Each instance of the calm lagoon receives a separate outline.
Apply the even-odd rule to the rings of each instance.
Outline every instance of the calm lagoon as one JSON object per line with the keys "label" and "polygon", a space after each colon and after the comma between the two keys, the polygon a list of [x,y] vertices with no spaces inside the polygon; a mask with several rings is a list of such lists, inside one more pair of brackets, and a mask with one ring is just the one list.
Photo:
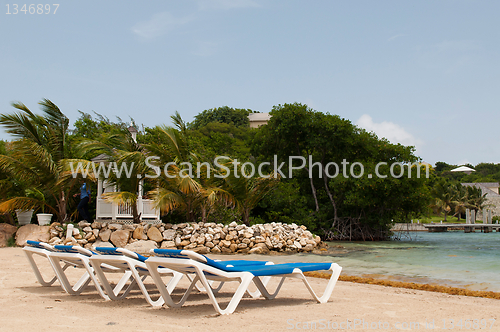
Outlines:
{"label": "calm lagoon", "polygon": [[[410,239],[378,242],[330,242],[328,250],[321,255],[309,254],[301,254],[301,260],[312,261],[335,261],[344,268],[342,274],[421,283],[443,285],[478,290],[500,291],[500,234],[496,232],[490,233],[465,233],[461,230],[441,233],[415,232],[410,233]],[[285,261],[291,261],[291,257],[287,257]]]}

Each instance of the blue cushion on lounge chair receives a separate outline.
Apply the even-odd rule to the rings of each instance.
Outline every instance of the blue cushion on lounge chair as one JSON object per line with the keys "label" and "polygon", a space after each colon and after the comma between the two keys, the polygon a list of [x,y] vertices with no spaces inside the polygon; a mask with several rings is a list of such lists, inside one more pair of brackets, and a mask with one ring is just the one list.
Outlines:
{"label": "blue cushion on lounge chair", "polygon": [[[253,266],[260,265],[264,266],[269,262],[265,261],[245,260],[236,260],[220,261],[211,259],[201,254],[196,254],[200,256],[205,260],[208,265],[219,268],[223,270],[227,267],[251,265]],[[185,259],[190,259],[191,257],[182,253],[183,250],[175,249],[154,249],[153,251],[157,256],[162,257],[176,258]]]}
{"label": "blue cushion on lounge chair", "polygon": [[[125,254],[124,253],[119,251],[118,248],[110,247],[98,247],[94,249],[98,252],[98,253],[110,255],[115,255],[122,256]],[[138,256],[136,258],[144,263],[147,259],[148,258],[137,253],[134,252],[132,253]]]}

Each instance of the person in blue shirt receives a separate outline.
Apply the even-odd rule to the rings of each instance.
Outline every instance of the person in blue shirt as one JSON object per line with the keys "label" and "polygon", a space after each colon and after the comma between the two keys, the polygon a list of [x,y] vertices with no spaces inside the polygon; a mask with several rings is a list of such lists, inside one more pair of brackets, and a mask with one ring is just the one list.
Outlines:
{"label": "person in blue shirt", "polygon": [[80,201],[77,208],[78,211],[82,220],[86,220],[87,222],[91,222],[88,207],[89,201],[90,203],[91,193],[90,188],[88,188],[86,183],[83,183],[81,187],[80,188],[80,193],[73,195],[74,197],[79,196],[80,196]]}

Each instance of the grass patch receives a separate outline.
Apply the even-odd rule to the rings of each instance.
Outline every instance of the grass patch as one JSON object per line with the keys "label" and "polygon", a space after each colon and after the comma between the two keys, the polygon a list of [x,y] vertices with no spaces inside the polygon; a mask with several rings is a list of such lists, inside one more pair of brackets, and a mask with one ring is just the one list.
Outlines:
{"label": "grass patch", "polygon": [[[444,216],[436,216],[424,217],[420,219],[418,219],[421,223],[426,223],[424,224],[431,223],[439,223],[443,220],[443,223],[465,223],[465,219],[461,218],[459,222],[457,217],[449,216],[448,214],[446,222],[444,220]],[[414,223],[416,223],[417,219],[413,219]]]}

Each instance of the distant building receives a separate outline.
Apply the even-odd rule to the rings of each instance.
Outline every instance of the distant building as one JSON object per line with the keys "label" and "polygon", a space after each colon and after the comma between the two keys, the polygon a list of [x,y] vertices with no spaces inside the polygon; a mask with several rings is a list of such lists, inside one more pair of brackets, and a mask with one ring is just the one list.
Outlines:
{"label": "distant building", "polygon": [[258,128],[259,126],[267,124],[267,123],[271,117],[272,116],[268,113],[252,113],[248,115],[248,118],[250,122],[250,128]]}
{"label": "distant building", "polygon": [[500,196],[499,193],[499,188],[500,184],[498,182],[495,182],[491,183],[460,183],[464,186],[469,187],[475,186],[473,187],[480,188],[482,191],[482,195],[486,194],[488,197],[489,195],[496,196]]}
{"label": "distant building", "polygon": [[475,172],[475,170],[469,167],[465,166],[462,166],[451,170],[451,172],[462,172],[468,175],[469,175],[473,172]]}
{"label": "distant building", "polygon": [[499,189],[500,185],[497,181],[492,183],[460,183],[464,186],[469,187],[475,187],[481,189],[482,195],[486,194],[487,204],[490,205],[486,208],[492,210],[492,214],[495,216],[500,216],[500,198]]}

